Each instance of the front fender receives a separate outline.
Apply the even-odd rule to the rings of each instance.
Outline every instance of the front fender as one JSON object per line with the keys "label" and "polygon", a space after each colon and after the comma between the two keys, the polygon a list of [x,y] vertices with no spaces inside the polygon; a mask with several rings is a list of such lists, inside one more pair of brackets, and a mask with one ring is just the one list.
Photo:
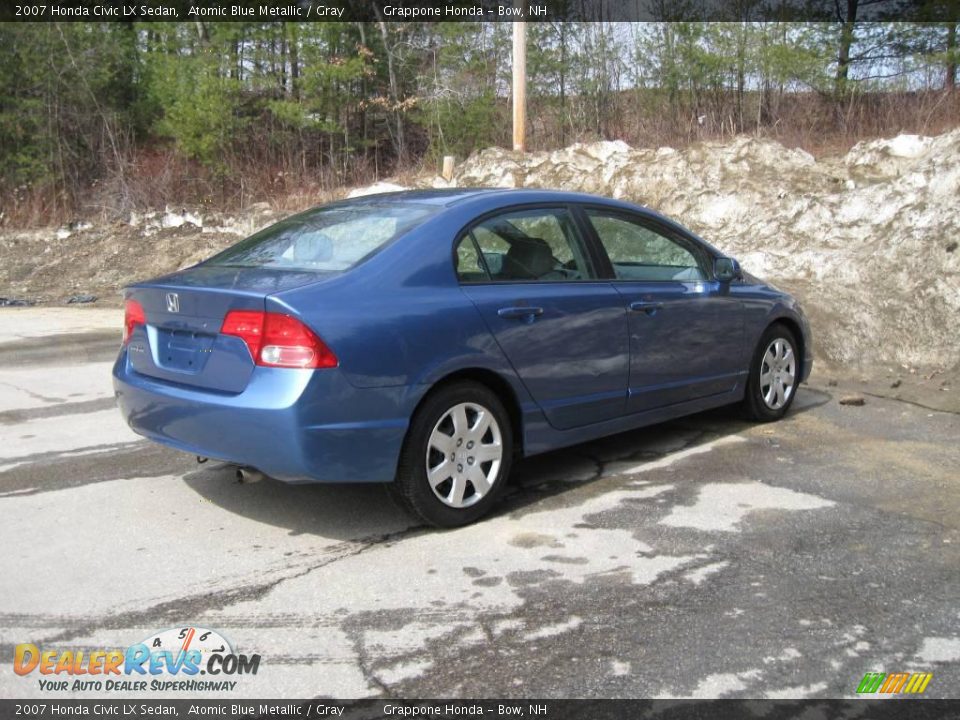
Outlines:
{"label": "front fender", "polygon": [[764,331],[773,323],[779,321],[786,321],[794,328],[799,331],[803,352],[800,371],[800,382],[806,381],[810,374],[813,362],[812,351],[812,337],[810,325],[798,301],[790,295],[758,280],[756,284],[745,284],[738,287],[732,287],[731,291],[742,301],[745,319],[744,350],[745,364],[748,368],[756,347]]}

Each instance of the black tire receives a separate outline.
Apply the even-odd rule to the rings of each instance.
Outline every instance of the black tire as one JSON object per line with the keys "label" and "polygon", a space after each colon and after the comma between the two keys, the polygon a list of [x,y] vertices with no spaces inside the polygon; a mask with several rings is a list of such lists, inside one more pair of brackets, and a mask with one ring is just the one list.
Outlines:
{"label": "black tire", "polygon": [[[438,387],[427,397],[413,417],[400,457],[396,479],[389,487],[390,493],[399,504],[412,515],[430,525],[447,528],[462,526],[473,522],[488,513],[501,495],[509,474],[513,450],[513,431],[508,414],[498,396],[485,385],[471,381],[460,381]],[[477,463],[477,468],[490,475],[489,488],[478,494],[471,481],[462,479],[465,475],[460,473],[438,484],[436,493],[428,480],[428,451],[434,468],[446,460],[445,455],[429,445],[434,429],[453,429],[451,411],[462,404],[478,407],[491,413],[498,432],[501,451],[498,469],[494,470],[493,461]],[[465,463],[469,458],[471,466],[475,462],[464,445],[455,447],[457,460],[451,457],[452,468],[463,467],[469,471]],[[449,493],[448,501],[455,502],[455,482],[465,484],[462,501],[472,503],[466,506],[454,506],[440,499],[437,495]],[[493,445],[494,429],[492,424],[485,441]],[[452,430],[452,441],[456,444],[458,433]],[[466,435],[459,440],[470,440]]]}
{"label": "black tire", "polygon": [[[799,383],[801,358],[799,354],[799,345],[793,332],[786,326],[780,323],[774,323],[765,330],[754,352],[747,381],[745,395],[742,405],[743,414],[749,420],[760,422],[772,422],[782,418],[793,403]],[[777,339],[788,343],[794,357],[794,381],[785,401],[780,407],[773,407],[765,400],[761,382],[761,369],[764,365],[764,356]]]}

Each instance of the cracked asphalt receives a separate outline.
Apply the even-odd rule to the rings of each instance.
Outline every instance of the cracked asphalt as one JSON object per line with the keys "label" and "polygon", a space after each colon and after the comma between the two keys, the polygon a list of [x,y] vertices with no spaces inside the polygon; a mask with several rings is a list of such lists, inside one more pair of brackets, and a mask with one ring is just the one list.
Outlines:
{"label": "cracked asphalt", "polygon": [[747,425],[729,411],[712,412],[522,461],[515,469],[515,487],[493,516],[471,527],[443,532],[414,526],[377,486],[288,486],[271,481],[238,485],[230,469],[148,443],[128,430],[114,407],[108,370],[120,339],[117,311],[4,311],[0,316],[0,612],[0,697],[51,697],[34,675],[16,676],[11,661],[15,644],[30,642],[49,650],[123,649],[163,629],[188,625],[219,630],[239,652],[261,654],[261,669],[221,697],[752,697],[850,697],[866,671],[930,671],[929,697],[960,696],[960,416],[873,395],[863,407],[840,406],[837,387],[802,387],[790,416],[775,425]]}

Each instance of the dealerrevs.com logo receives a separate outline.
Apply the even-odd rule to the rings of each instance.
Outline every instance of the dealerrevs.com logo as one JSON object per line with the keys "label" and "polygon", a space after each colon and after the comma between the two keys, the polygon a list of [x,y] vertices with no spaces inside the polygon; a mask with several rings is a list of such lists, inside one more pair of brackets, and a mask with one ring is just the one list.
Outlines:
{"label": "dealerrevs.com logo", "polygon": [[210,691],[232,691],[239,682],[232,677],[257,674],[261,659],[259,654],[246,655],[236,653],[229,641],[216,631],[197,627],[183,627],[161,631],[123,650],[96,649],[91,651],[42,649],[31,642],[15,646],[14,671],[19,676],[36,676],[41,691],[81,691],[180,691],[187,692]]}

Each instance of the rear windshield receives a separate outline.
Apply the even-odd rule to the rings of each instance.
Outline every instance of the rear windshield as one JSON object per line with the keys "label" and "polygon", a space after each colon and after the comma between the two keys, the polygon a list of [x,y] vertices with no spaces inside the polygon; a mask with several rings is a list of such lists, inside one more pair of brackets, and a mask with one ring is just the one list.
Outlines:
{"label": "rear windshield", "polygon": [[348,269],[374,253],[387,243],[421,223],[439,209],[428,205],[376,203],[364,202],[329,206],[295,216],[264,229],[208,260],[206,264],[221,266],[285,269],[300,271],[335,272]]}

